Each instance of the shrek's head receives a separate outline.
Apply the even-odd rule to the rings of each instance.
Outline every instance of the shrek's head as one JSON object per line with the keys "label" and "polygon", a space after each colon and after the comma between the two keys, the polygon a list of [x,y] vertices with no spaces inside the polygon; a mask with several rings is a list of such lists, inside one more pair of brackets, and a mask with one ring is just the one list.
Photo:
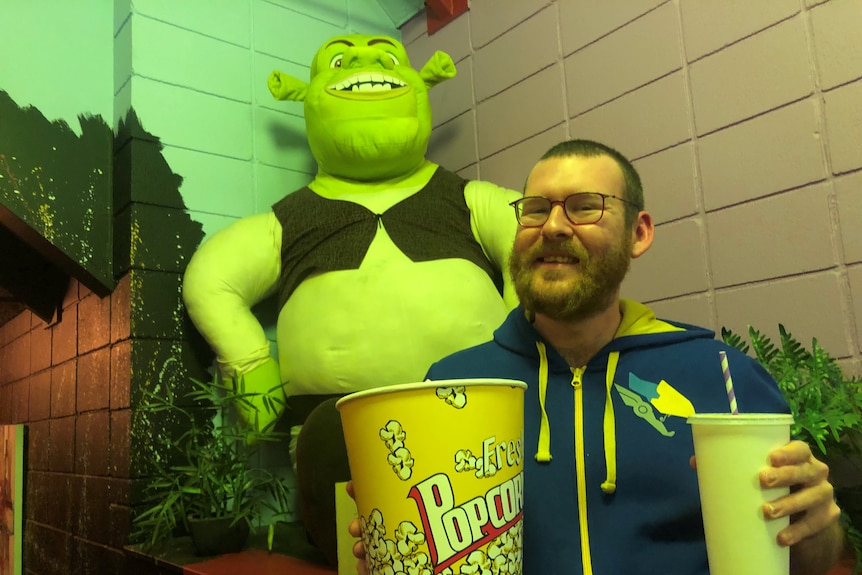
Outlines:
{"label": "shrek's head", "polygon": [[332,38],[322,45],[311,64],[311,79],[309,85],[274,71],[269,80],[270,90],[277,99],[304,100],[307,137],[313,154],[322,172],[339,177],[365,181],[375,181],[409,174],[423,163],[431,128],[431,113],[428,100],[428,89],[456,73],[450,57],[438,51],[419,73],[412,68],[403,45],[389,36],[345,35]]}

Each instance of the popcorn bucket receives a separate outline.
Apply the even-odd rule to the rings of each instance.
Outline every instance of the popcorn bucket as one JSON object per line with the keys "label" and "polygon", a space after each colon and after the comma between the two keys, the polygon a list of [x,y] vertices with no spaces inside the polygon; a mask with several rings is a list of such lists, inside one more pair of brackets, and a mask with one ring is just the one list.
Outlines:
{"label": "popcorn bucket", "polygon": [[523,499],[523,398],[525,382],[501,379],[458,379],[396,385],[358,392],[344,397],[335,404],[341,416],[370,575],[400,572],[453,575],[487,572],[521,574],[521,534]]}

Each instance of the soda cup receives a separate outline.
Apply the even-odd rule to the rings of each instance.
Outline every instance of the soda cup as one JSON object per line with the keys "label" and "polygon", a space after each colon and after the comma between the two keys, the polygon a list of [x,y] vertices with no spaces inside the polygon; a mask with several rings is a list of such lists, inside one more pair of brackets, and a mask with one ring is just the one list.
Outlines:
{"label": "soda cup", "polygon": [[769,465],[768,455],[772,450],[788,443],[793,419],[791,415],[746,413],[742,414],[694,414],[687,419],[692,429],[710,575],[787,575],[789,571],[789,548],[777,545],[777,534],[789,524],[789,518],[767,520],[762,513],[762,505],[789,493],[789,488],[760,488],[759,471]]}

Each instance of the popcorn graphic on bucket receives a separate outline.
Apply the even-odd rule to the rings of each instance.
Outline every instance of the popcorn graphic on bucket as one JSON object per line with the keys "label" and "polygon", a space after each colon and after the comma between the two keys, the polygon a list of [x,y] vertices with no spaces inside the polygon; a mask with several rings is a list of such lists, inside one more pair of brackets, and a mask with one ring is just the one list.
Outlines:
{"label": "popcorn graphic on bucket", "polygon": [[362,391],[346,396],[335,405],[341,414],[369,569],[372,575],[477,575],[521,575],[521,531],[523,500],[523,395],[526,383],[502,379],[465,379],[413,383]]}

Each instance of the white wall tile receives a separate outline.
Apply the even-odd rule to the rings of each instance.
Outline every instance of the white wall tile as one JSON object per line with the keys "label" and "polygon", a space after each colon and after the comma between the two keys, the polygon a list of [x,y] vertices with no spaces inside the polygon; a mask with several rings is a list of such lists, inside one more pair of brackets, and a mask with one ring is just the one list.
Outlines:
{"label": "white wall tile", "polygon": [[[431,36],[426,33],[406,44],[406,48],[412,66],[419,71],[437,51],[445,52],[457,64],[472,53],[470,42],[468,12],[457,18]],[[425,21],[423,15],[423,26]]]}
{"label": "white wall tile", "polygon": [[652,302],[648,303],[658,318],[691,324],[709,329],[716,330],[713,319],[713,310],[712,300],[708,294],[696,294]]}
{"label": "white wall tile", "polygon": [[303,65],[310,66],[313,58],[322,44],[330,38],[345,33],[344,28],[263,0],[251,0],[253,4],[252,14],[254,31],[253,46],[256,51]]}
{"label": "white wall tile", "polygon": [[[853,315],[857,318],[862,318],[862,266],[854,266],[847,271],[850,286]],[[862,322],[856,320],[856,336],[857,340],[860,344],[855,351],[862,351]]]}
{"label": "white wall tile", "polygon": [[308,173],[317,173],[316,165],[307,142],[304,118],[278,112],[263,107],[254,111],[254,124],[255,136],[254,141],[255,159],[264,164],[286,168]]}
{"label": "white wall tile", "polygon": [[471,16],[470,21],[471,36],[474,49],[483,46],[508,30],[514,27],[549,4],[552,0],[471,0],[470,5]]}
{"label": "white wall tile", "polygon": [[799,0],[760,0],[753,2],[746,0],[724,0],[718,1],[680,0],[680,4],[686,51],[689,61],[693,60],[761,30],[799,12]]}
{"label": "white wall tile", "polygon": [[133,79],[132,102],[144,129],[159,137],[165,145],[170,145],[222,155],[238,159],[250,160],[252,156],[252,136],[251,111],[248,105],[143,78],[137,77]]}
{"label": "white wall tile", "polygon": [[646,208],[658,224],[692,215],[697,211],[697,190],[695,176],[695,163],[692,143],[688,142],[632,162],[639,173],[644,191]]}
{"label": "white wall tile", "polygon": [[828,141],[833,173],[838,174],[862,167],[862,104],[862,81],[858,81],[825,93],[824,104]]}
{"label": "white wall tile", "polygon": [[577,115],[680,68],[681,62],[678,16],[675,4],[668,3],[629,24],[617,31],[576,52],[565,59],[566,84],[570,115]]}
{"label": "white wall tile", "polygon": [[[402,25],[400,29],[402,37],[402,42],[407,46],[423,36],[427,36],[427,22],[426,11],[422,10]],[[467,14],[459,16],[456,20],[467,19]]]}
{"label": "white wall tile", "polygon": [[813,9],[810,16],[815,48],[816,63],[822,89],[829,89],[848,81],[862,77],[862,34],[859,33],[862,26],[862,0],[839,0],[826,3]]}
{"label": "white wall tile", "polygon": [[472,61],[469,57],[458,64],[456,76],[432,87],[428,94],[429,102],[432,112],[432,120],[434,127],[446,122],[453,118],[471,110],[474,102],[473,93],[473,70]]}
{"label": "white wall tile", "polygon": [[782,323],[795,338],[809,346],[812,337],[816,337],[821,346],[835,357],[844,357],[850,354],[851,347],[845,335],[846,314],[843,308],[842,280],[836,272],[825,272],[717,291],[715,298],[720,326],[727,327],[740,334],[748,334],[747,326],[751,325],[778,342],[778,324]]}
{"label": "white wall tile", "polygon": [[344,29],[348,27],[348,0],[315,0],[312,2],[305,0],[265,0],[265,1],[334,25]]}
{"label": "white wall tile", "polygon": [[162,153],[174,173],[181,175],[183,179],[180,191],[187,209],[195,211],[242,217],[254,213],[254,185],[250,162],[171,146],[164,146]]}
{"label": "white wall tile", "polygon": [[678,144],[690,139],[687,94],[682,73],[675,73],[570,120],[570,132],[573,138],[585,138],[597,140],[615,148],[632,160]]}
{"label": "white wall tile", "polygon": [[828,193],[830,189],[824,184],[818,184],[789,192],[707,214],[710,250],[710,265],[715,285],[722,287],[827,269],[836,265],[830,230],[831,224]]}
{"label": "white wall tile", "polygon": [[699,158],[705,206],[707,211],[823,179],[826,173],[821,146],[819,122],[814,100],[806,100],[714,133],[699,140]]}
{"label": "white wall tile", "polygon": [[836,179],[834,183],[839,214],[840,226],[840,235],[843,245],[844,263],[850,263],[862,262],[862,233],[860,233],[860,225],[862,225],[862,172],[856,172]]}
{"label": "white wall tile", "polygon": [[426,157],[451,171],[457,171],[477,161],[475,115],[471,110],[439,126],[432,132]]}
{"label": "white wall tile", "polygon": [[133,13],[142,14],[190,30],[245,47],[250,45],[250,0],[189,0],[175,1],[153,0],[131,0]]}
{"label": "white wall tile", "polygon": [[478,50],[473,57],[475,63],[474,70],[476,101],[481,101],[497,93],[554,63],[557,59],[559,41],[556,32],[556,10],[552,7],[548,7]]}
{"label": "white wall tile", "polygon": [[271,206],[287,195],[305,186],[312,181],[315,173],[306,173],[263,164],[255,162],[253,166],[254,170],[256,187],[254,211],[260,213],[270,210]]}
{"label": "white wall tile", "polygon": [[379,0],[348,0],[348,28],[352,33],[387,36],[401,41],[401,34],[396,25],[396,20],[403,17],[410,10],[403,1],[397,6],[405,9],[402,14],[390,13]]}
{"label": "white wall tile", "polygon": [[709,286],[707,278],[702,224],[696,217],[661,225],[656,228],[654,242],[650,249],[638,259],[633,260],[630,272],[625,281],[625,293],[635,300],[648,301],[704,292]]}
{"label": "white wall tile", "polygon": [[561,124],[481,160],[480,165],[480,172],[483,179],[504,187],[518,191],[522,191],[528,175],[541,156],[549,149],[558,143],[566,140],[566,125]]}
{"label": "white wall tile", "polygon": [[559,0],[560,24],[563,54],[567,55],[616,29],[621,27],[665,2],[665,0],[627,0],[623,2],[610,2],[606,0]]}
{"label": "white wall tile", "polygon": [[709,56],[690,65],[690,80],[697,134],[701,135],[809,95],[813,90],[805,33],[801,18],[794,18]]}
{"label": "white wall tile", "polygon": [[477,117],[479,152],[480,159],[486,157],[502,149],[539,133],[559,123],[564,116],[561,70],[557,64],[546,69],[499,94],[477,105]]}
{"label": "white wall tile", "polygon": [[132,20],[132,67],[134,74],[171,84],[181,86],[247,103],[251,101],[250,70],[251,66],[250,53],[248,49],[146,17],[135,15]]}
{"label": "white wall tile", "polygon": [[128,18],[118,32],[113,41],[113,93],[116,94],[121,89],[130,81],[132,74],[132,31],[133,23],[131,18]]}

